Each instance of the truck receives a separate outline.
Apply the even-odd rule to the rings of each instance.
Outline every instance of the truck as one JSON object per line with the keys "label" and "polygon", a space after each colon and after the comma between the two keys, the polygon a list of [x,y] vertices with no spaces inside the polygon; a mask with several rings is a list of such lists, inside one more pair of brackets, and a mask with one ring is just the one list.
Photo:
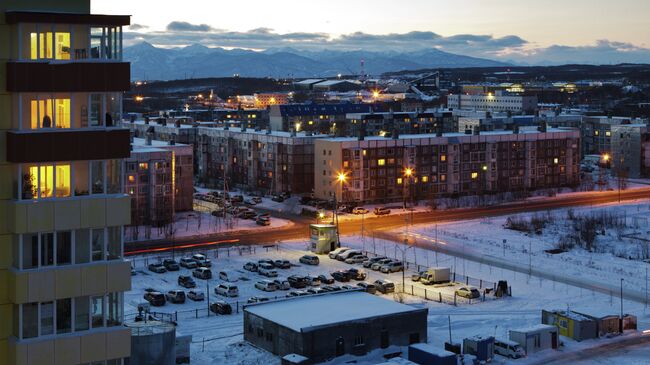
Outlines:
{"label": "truck", "polygon": [[420,281],[425,285],[429,285],[442,283],[446,283],[450,281],[450,268],[437,267],[435,268],[429,268],[426,272],[421,275]]}
{"label": "truck", "polygon": [[491,337],[472,336],[474,337],[465,338],[463,342],[463,353],[472,355],[476,356],[477,360],[483,362],[490,362],[494,358],[495,348],[495,338],[490,336]]}

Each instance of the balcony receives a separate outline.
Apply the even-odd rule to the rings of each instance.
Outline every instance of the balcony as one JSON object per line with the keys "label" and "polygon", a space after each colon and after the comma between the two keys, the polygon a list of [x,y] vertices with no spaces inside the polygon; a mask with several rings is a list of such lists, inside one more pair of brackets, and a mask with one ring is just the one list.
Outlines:
{"label": "balcony", "polygon": [[12,130],[7,132],[7,161],[14,163],[53,162],[60,161],[96,160],[128,158],[130,154],[130,130],[119,128],[101,128],[99,129],[44,129],[28,131],[20,131]]}
{"label": "balcony", "polygon": [[100,62],[96,61],[82,62],[15,61],[7,63],[7,80],[6,89],[10,92],[105,92],[128,91],[130,87],[130,64],[125,62]]}

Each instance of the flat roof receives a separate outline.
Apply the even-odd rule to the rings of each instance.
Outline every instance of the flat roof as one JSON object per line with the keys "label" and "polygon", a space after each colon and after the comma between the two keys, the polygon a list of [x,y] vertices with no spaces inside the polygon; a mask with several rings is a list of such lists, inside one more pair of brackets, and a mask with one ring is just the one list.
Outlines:
{"label": "flat roof", "polygon": [[[479,137],[475,135],[457,132],[452,133],[444,133],[440,138],[435,134],[407,134],[399,135],[399,140],[414,139],[441,138],[458,137]],[[488,136],[511,135],[516,134],[509,130],[498,130],[496,131],[481,131],[479,136]],[[326,141],[341,142],[346,142],[357,141],[359,137],[333,137],[331,138],[325,138]],[[558,133],[577,132],[577,130],[563,128],[548,128],[546,133]],[[363,139],[369,141],[380,141],[391,140],[391,137],[371,136],[367,136]],[[522,135],[531,134],[537,134],[544,133],[537,130],[520,130],[518,134]]]}
{"label": "flat roof", "polygon": [[132,143],[134,147],[147,147],[151,148],[162,147],[177,147],[190,146],[186,144],[176,143],[174,145],[170,145],[168,141],[163,141],[152,139],[151,144],[152,145],[146,145],[146,139],[142,138],[133,138],[133,142]]}
{"label": "flat roof", "polygon": [[512,332],[526,333],[537,332],[542,331],[553,330],[557,331],[557,327],[552,325],[540,324],[526,328],[522,328],[518,329],[510,330]]}
{"label": "flat roof", "polygon": [[266,302],[243,307],[245,311],[295,331],[303,331],[311,328],[376,317],[415,312],[423,310],[389,300],[361,291],[332,293],[294,298],[272,302]]}

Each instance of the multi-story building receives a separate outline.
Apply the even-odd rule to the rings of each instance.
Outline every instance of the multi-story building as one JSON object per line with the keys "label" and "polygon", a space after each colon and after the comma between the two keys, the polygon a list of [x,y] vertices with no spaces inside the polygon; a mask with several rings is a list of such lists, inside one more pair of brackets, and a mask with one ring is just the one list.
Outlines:
{"label": "multi-story building", "polygon": [[173,141],[166,142],[153,140],[149,134],[145,139],[133,138],[131,157],[126,160],[126,180],[125,185],[126,191],[131,197],[131,226],[147,225],[159,227],[171,223],[175,212],[193,210],[193,149],[191,145],[178,144]]}
{"label": "multi-story building", "polygon": [[482,110],[493,111],[499,111],[515,113],[532,113],[536,110],[538,101],[536,96],[522,95],[517,95],[498,92],[497,93],[477,94],[450,94],[447,98],[449,108]]}
{"label": "multi-story building", "polygon": [[123,192],[123,159],[129,156],[129,131],[114,126],[121,115],[122,93],[130,88],[130,66],[122,60],[122,27],[130,23],[129,16],[90,15],[90,0],[43,1],[39,0],[9,0],[0,2],[0,194],[0,364],[94,364],[117,365],[130,355],[131,333],[123,325],[123,293],[131,288],[130,265],[123,258],[123,226],[130,223],[130,197]]}
{"label": "multi-story building", "polygon": [[452,132],[456,131],[454,119],[451,112],[447,111],[435,111],[416,112],[389,112],[367,113],[350,113],[346,115],[346,122],[342,127],[344,130],[343,135],[350,136],[358,136],[360,131],[364,129],[366,135],[390,135],[394,133],[403,134],[429,134],[439,132]]}
{"label": "multi-story building", "polygon": [[581,123],[582,141],[582,147],[583,155],[603,155],[612,153],[612,126],[620,125],[639,124],[645,124],[644,120],[635,119],[624,117],[596,116],[584,116]]}
{"label": "multi-story building", "polygon": [[255,108],[264,109],[272,105],[283,105],[289,103],[289,97],[288,93],[254,93],[255,103]]}
{"label": "multi-story building", "polygon": [[644,124],[624,124],[620,125],[611,125],[611,171],[612,175],[622,178],[641,178],[643,162],[642,156],[644,152],[642,148],[643,135],[647,133],[647,126]]}
{"label": "multi-story building", "polygon": [[[322,199],[331,199],[336,195],[341,202],[353,201],[365,203],[398,201],[407,197],[411,199],[423,199],[444,196],[469,195],[572,186],[579,184],[580,140],[579,130],[550,130],[544,131],[530,131],[518,133],[514,131],[486,132],[477,134],[412,135],[389,138],[376,137],[358,138],[343,137],[319,139],[315,141],[315,196]],[[347,178],[344,184],[337,183],[336,178],[342,172]],[[409,178],[403,174],[407,168],[414,173]]]}
{"label": "multi-story building", "polygon": [[369,113],[371,110],[380,111],[378,107],[368,104],[340,103],[336,104],[302,104],[280,105],[271,105],[269,115],[269,124],[272,130],[277,131],[283,131],[287,132],[293,129],[300,131],[318,131],[322,133],[330,133],[333,128],[336,129],[336,125],[346,122],[346,115],[350,113]]}
{"label": "multi-story building", "polygon": [[197,158],[199,181],[212,186],[219,185],[226,179],[229,187],[236,187],[268,193],[276,193],[288,191],[294,193],[311,193],[314,182],[314,140],[328,135],[313,135],[308,132],[290,132],[254,130],[235,128],[198,128],[198,151]]}

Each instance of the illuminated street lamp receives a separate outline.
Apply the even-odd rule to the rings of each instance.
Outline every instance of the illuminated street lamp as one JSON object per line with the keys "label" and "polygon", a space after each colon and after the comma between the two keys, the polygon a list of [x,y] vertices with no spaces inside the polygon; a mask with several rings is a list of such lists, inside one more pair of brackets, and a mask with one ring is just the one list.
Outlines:
{"label": "illuminated street lamp", "polygon": [[[333,213],[336,220],[336,224],[337,240],[338,245],[340,248],[340,235],[339,230],[338,211],[339,207],[338,206],[338,202],[337,197],[336,190],[335,188],[334,197],[335,202],[334,207],[334,211]],[[339,172],[336,177],[336,182],[337,180],[340,184],[341,192],[341,200],[343,200],[343,185],[346,181],[347,179],[347,175],[343,172]]]}

